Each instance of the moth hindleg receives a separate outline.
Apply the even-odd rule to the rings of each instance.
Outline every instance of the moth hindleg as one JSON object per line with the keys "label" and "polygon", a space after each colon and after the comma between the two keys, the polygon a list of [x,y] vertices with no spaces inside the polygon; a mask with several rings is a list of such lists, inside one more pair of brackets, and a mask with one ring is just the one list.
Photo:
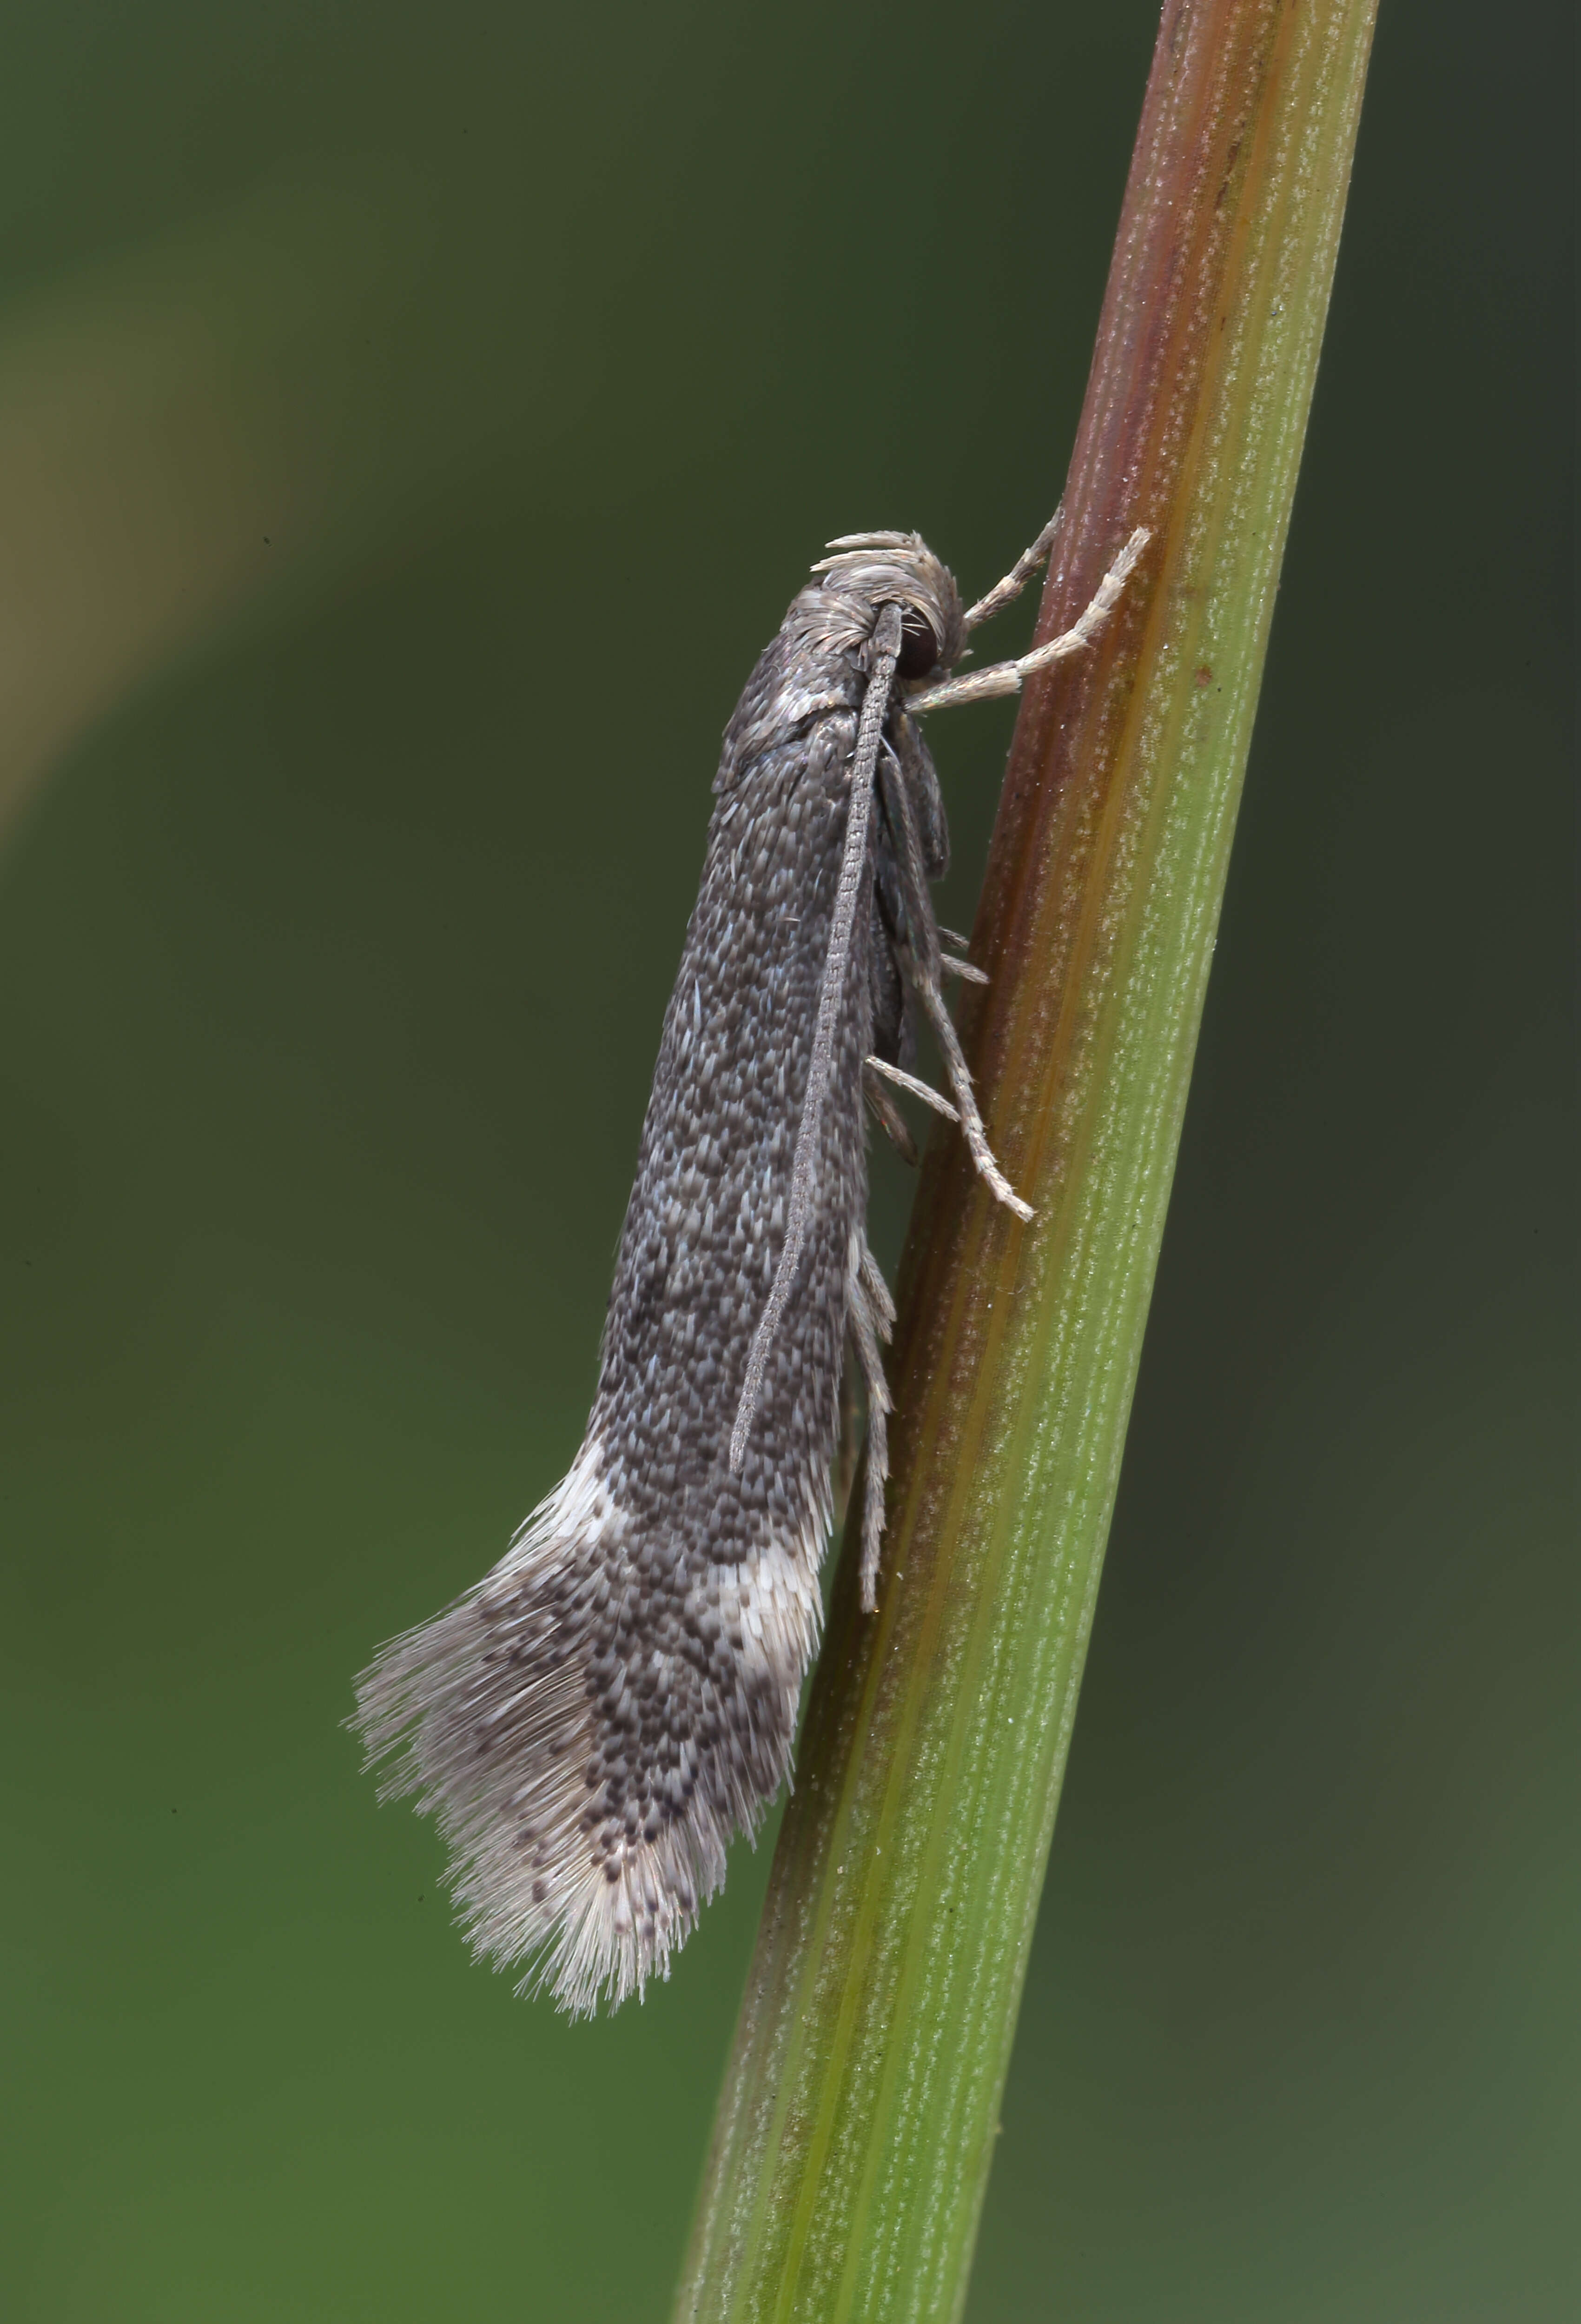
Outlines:
{"label": "moth hindleg", "polygon": [[933,1110],[958,1124],[961,1118],[956,1106],[922,1080],[875,1056],[865,1059],[864,1071],[869,1074],[881,1075],[921,1099]]}
{"label": "moth hindleg", "polygon": [[985,972],[972,964],[965,956],[970,949],[970,937],[939,924],[938,932],[942,945],[950,948],[941,954],[941,966],[945,973],[955,974],[964,981],[986,986],[991,982]]}
{"label": "moth hindleg", "polygon": [[832,1533],[842,1535],[848,1515],[860,1444],[860,1399],[856,1383],[861,1359],[848,1322],[841,1370],[837,1434],[832,1475],[833,1510]]}
{"label": "moth hindleg", "polygon": [[909,1167],[915,1167],[920,1158],[915,1140],[902,1114],[888,1095],[878,1074],[896,1070],[887,1067],[882,1061],[869,1057],[863,1065],[863,1094],[870,1111],[894,1147]]}
{"label": "moth hindleg", "polygon": [[848,1324],[862,1368],[868,1412],[868,1436],[859,1587],[860,1610],[870,1613],[876,1609],[876,1588],[885,1517],[885,1489],[888,1471],[887,1420],[892,1406],[879,1342],[887,1340],[896,1314],[890,1296],[859,1229],[852,1235],[848,1294]]}

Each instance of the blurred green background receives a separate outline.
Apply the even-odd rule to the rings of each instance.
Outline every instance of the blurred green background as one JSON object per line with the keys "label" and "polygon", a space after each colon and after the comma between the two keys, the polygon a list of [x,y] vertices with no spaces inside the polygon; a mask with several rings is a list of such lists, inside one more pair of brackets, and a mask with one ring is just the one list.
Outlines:
{"label": "blurred green background", "polygon": [[[831,533],[918,524],[972,590],[992,579],[1034,533],[1061,488],[1153,36],[1146,5],[793,9],[15,0],[0,89],[0,1812],[4,1818],[0,2306],[27,2324],[660,2319],[666,2313],[766,1870],[745,1849],[669,1985],[614,2020],[574,2030],[471,1964],[437,1893],[434,1836],[404,1810],[379,1810],[340,1722],[354,1673],[381,1637],[431,1611],[497,1555],[577,1443],[660,1019],[701,857],[719,733],[759,644]],[[1484,10],[1385,1],[1227,910],[1074,1751],[980,2242],[970,2314],[985,2319],[1566,2319],[1577,2313],[1574,1508],[1564,1379],[1573,1312],[1566,1021],[1570,692],[1568,10],[1518,6],[1495,33]],[[968,922],[1009,726],[1008,706],[955,715],[935,742],[958,838],[944,917]],[[908,1188],[886,1172],[879,1218],[892,1256]]]}

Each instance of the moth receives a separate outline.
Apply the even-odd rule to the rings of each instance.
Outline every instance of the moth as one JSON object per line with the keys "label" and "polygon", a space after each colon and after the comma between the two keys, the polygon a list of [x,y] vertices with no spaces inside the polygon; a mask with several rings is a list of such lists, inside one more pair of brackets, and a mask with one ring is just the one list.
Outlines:
{"label": "moth", "polygon": [[[949,842],[940,783],[917,720],[929,710],[1016,692],[1027,677],[1089,644],[1116,604],[1148,536],[1134,532],[1073,628],[1016,661],[954,675],[973,631],[1015,599],[1052,548],[1058,514],[1003,581],[966,611],[951,574],[916,534],[877,530],[834,540],[757,663],[724,733],[702,880],[667,1012],[623,1228],[587,1434],[568,1474],[524,1523],[494,1571],[435,1618],[387,1644],[358,1683],[356,1719],[371,1763],[396,1754],[382,1785],[438,1818],[460,1917],[477,1953],[526,1971],[574,2015],[621,2001],[667,1965],[723,1878],[729,1839],[755,1831],[790,1767],[797,1702],[820,1629],[819,1570],[830,1535],[843,1362],[864,1382],[869,1440],[859,1581],[863,1609],[875,1608],[884,1517],[890,1400],[881,1357],[895,1310],[866,1240],[868,1113],[915,1157],[890,1091],[898,1085],[957,1123],[987,1187],[1022,1222],[1033,1215],[995,1161],[942,988],[945,975],[986,980],[937,926],[929,889],[947,870]],[[911,1072],[921,1023],[933,1033],[950,1091],[937,1093]]]}

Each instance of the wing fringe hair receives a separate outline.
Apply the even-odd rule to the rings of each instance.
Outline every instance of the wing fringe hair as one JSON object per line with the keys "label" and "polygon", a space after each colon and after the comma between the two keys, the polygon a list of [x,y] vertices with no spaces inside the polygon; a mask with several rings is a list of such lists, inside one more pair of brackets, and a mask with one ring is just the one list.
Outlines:
{"label": "wing fringe hair", "polygon": [[[590,1628],[607,1615],[625,1524],[600,1479],[599,1447],[587,1443],[566,1477],[528,1519],[495,1571],[434,1618],[387,1643],[357,1683],[355,1720],[370,1764],[388,1758],[380,1797],[414,1796],[419,1812],[433,1814],[446,1842],[458,1918],[475,1955],[501,1969],[526,1965],[519,1991],[547,1991],[573,2017],[594,2015],[601,1994],[612,2008],[660,1976],[725,1877],[727,1843],[736,1830],[754,1836],[789,1765],[769,1771],[739,1751],[697,1755],[683,1741],[674,1770],[672,1820],[632,1834],[601,1863],[589,1841],[604,1819],[587,1770],[595,1759],[613,1774],[608,1735],[596,1732],[588,1687]],[[763,1643],[799,1671],[816,1647],[817,1605],[774,1592],[784,1634]],[[807,1512],[806,1530],[822,1546],[832,1517],[829,1508]]]}

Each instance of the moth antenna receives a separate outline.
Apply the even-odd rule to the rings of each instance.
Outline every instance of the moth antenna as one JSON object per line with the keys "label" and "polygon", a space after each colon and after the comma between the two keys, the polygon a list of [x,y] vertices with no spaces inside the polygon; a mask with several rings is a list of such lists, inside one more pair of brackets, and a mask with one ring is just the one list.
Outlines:
{"label": "moth antenna", "polygon": [[730,1447],[731,1471],[740,1473],[771,1348],[789,1297],[812,1211],[813,1175],[827,1088],[832,1070],[835,1036],[842,1002],[857,907],[865,872],[875,773],[901,645],[903,615],[893,603],[883,607],[873,633],[872,662],[853,753],[847,827],[806,1086],[797,1133],[785,1240],[770,1293],[751,1342]]}

